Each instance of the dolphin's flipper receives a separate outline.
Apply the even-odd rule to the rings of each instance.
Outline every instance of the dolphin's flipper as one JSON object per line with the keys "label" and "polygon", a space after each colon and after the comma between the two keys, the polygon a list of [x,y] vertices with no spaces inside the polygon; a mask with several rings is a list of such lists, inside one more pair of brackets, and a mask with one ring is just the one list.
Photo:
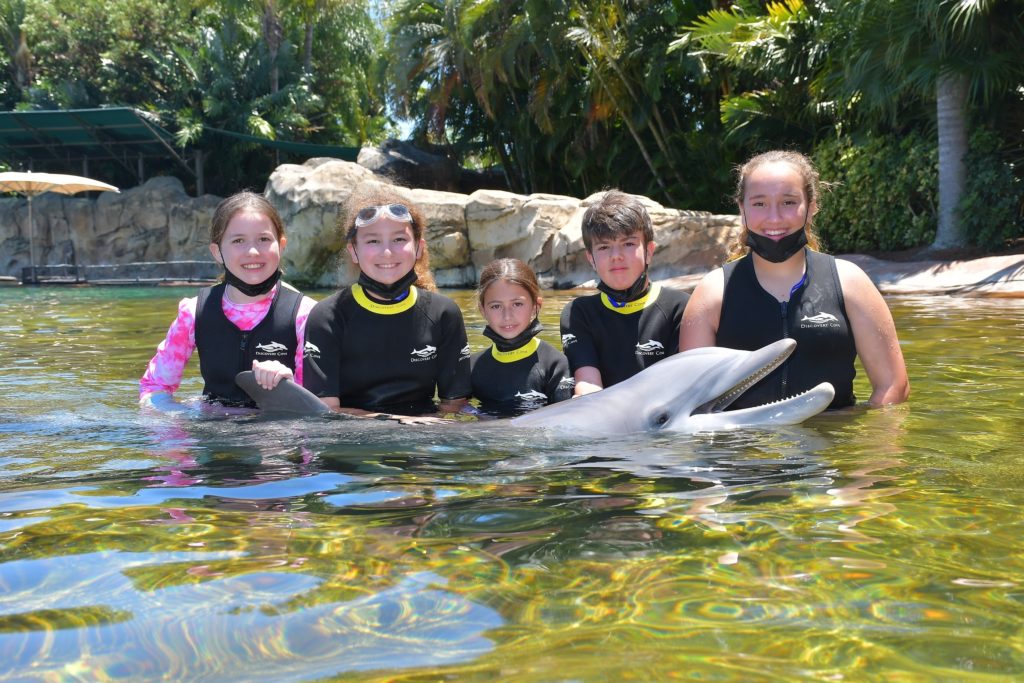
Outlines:
{"label": "dolphin's flipper", "polygon": [[292,381],[287,379],[281,380],[274,389],[266,390],[256,382],[253,371],[244,371],[237,374],[235,380],[237,385],[245,391],[265,413],[282,413],[294,415],[316,415],[330,412],[329,408],[315,395]]}

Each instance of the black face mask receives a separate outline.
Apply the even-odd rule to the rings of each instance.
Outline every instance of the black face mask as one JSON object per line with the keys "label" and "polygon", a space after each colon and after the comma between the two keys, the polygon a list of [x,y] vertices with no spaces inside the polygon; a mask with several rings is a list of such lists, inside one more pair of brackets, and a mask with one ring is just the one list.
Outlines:
{"label": "black face mask", "polygon": [[371,278],[361,271],[357,282],[366,290],[390,303],[396,303],[404,299],[412,285],[416,283],[418,277],[414,269],[395,282],[390,284],[385,284]]}
{"label": "black face mask", "polygon": [[597,286],[598,290],[605,293],[614,303],[625,304],[637,300],[646,294],[649,289],[648,270],[646,266],[643,272],[637,279],[627,290],[616,290],[609,287],[601,280]]}
{"label": "black face mask", "polygon": [[802,227],[800,230],[778,240],[774,240],[764,236],[748,231],[746,244],[750,247],[752,251],[762,258],[773,263],[781,263],[787,260],[803,248],[807,243],[806,231]]}
{"label": "black face mask", "polygon": [[534,318],[531,324],[518,335],[511,339],[506,339],[494,331],[488,326],[483,329],[483,335],[493,341],[498,350],[504,352],[515,350],[523,346],[543,330],[542,326],[537,318]]}
{"label": "black face mask", "polygon": [[250,297],[259,296],[265,294],[271,290],[281,278],[282,274],[280,269],[264,281],[256,284],[249,284],[240,279],[225,267],[225,282],[238,290],[243,294]]}

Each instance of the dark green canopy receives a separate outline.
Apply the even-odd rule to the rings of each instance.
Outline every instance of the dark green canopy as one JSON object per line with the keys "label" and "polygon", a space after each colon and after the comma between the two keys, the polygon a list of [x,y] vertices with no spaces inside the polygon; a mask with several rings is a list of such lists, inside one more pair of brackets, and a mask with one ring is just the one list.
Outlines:
{"label": "dark green canopy", "polygon": [[[84,175],[88,175],[87,164],[92,161],[113,160],[120,163],[132,173],[141,174],[141,160],[148,158],[171,158],[190,174],[196,175],[183,157],[184,152],[175,146],[173,135],[160,126],[156,115],[127,107],[90,109],[0,112],[0,158],[13,166],[22,166],[39,170],[52,167],[63,173],[82,165]],[[210,133],[228,136],[270,148],[311,157],[320,156],[355,161],[359,148],[274,140],[208,127]]]}
{"label": "dark green canopy", "polygon": [[92,109],[0,112],[0,153],[9,164],[52,167],[56,161],[64,172],[84,162],[107,160],[119,161],[131,170],[138,158],[172,158],[191,174],[191,170],[175,147],[173,136],[159,125],[153,116],[130,107]]}

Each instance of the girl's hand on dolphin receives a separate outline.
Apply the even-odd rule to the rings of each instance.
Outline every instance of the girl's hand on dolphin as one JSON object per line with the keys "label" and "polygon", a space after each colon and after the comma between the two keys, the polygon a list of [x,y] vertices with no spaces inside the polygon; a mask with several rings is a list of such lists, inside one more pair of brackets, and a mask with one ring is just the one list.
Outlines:
{"label": "girl's hand on dolphin", "polygon": [[253,361],[252,369],[256,382],[263,388],[267,390],[273,389],[283,379],[294,379],[293,371],[278,361]]}

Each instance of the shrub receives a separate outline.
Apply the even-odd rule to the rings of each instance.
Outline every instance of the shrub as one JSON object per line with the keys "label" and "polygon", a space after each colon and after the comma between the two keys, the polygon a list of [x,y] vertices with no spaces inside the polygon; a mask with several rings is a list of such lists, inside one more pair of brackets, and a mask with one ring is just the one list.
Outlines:
{"label": "shrub", "polygon": [[965,192],[958,207],[958,216],[962,233],[970,243],[988,249],[994,249],[1005,245],[1007,241],[1024,235],[1024,219],[1021,214],[1022,201],[1024,197],[1024,183],[1014,175],[1012,165],[1004,160],[999,137],[989,129],[980,128],[971,136],[966,162]]}
{"label": "shrub", "polygon": [[831,191],[823,193],[819,214],[816,219],[817,231],[828,250],[836,253],[904,249],[929,243],[934,238],[937,198],[937,151],[934,141],[914,132],[904,136],[885,135],[867,138],[865,142],[856,142],[845,136],[820,143],[815,150],[814,157],[823,181],[833,184]]}

